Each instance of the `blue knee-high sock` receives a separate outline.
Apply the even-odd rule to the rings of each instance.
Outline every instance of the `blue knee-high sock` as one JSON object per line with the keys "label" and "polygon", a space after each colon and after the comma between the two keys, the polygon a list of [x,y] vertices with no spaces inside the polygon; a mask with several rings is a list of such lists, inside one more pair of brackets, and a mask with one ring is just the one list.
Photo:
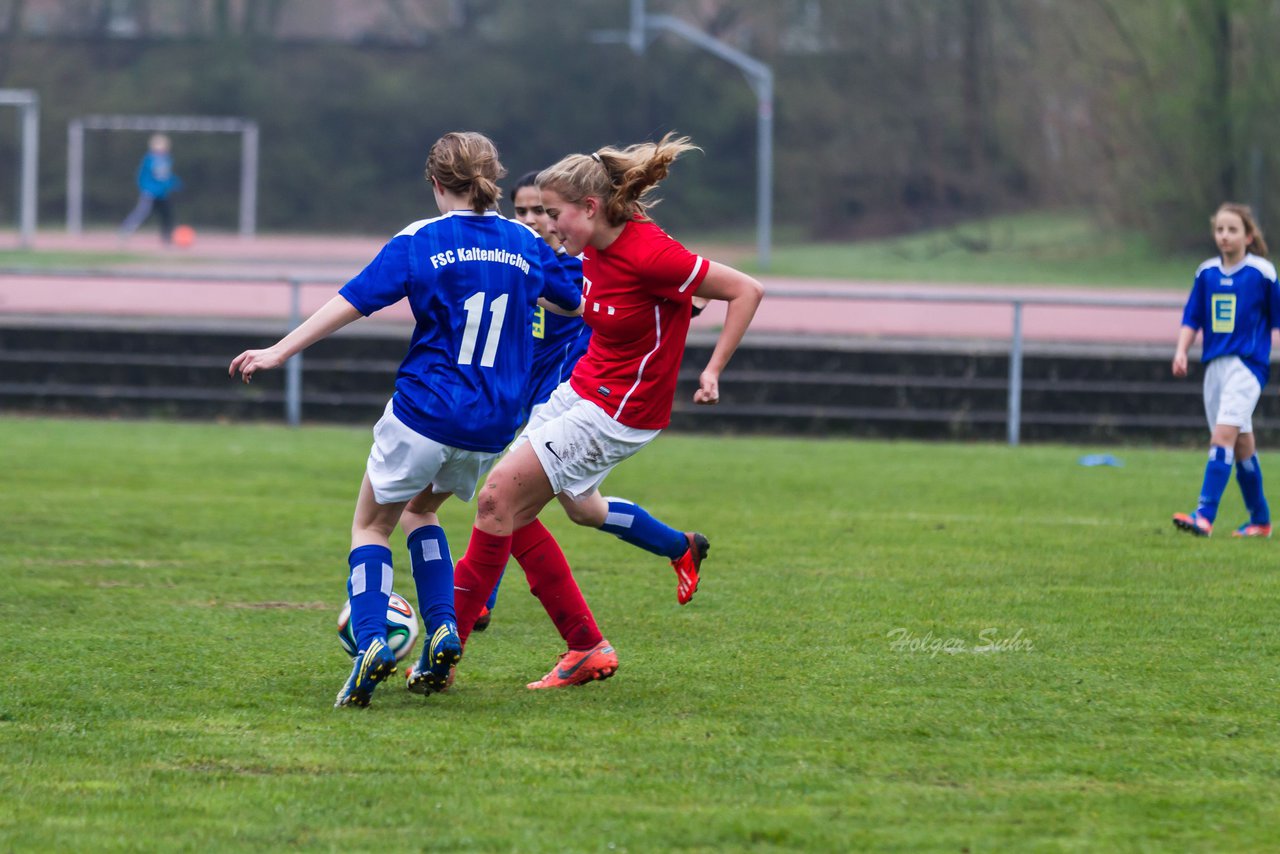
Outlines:
{"label": "blue knee-high sock", "polygon": [[624,541],[655,554],[664,556],[673,560],[680,557],[688,548],[688,541],[684,533],[668,526],[653,517],[639,505],[622,499],[608,498],[608,516],[600,530],[613,534]]}
{"label": "blue knee-high sock", "polygon": [[1234,452],[1230,449],[1211,445],[1204,476],[1197,513],[1211,523],[1215,521],[1221,496],[1231,476]]}
{"label": "blue knee-high sock", "polygon": [[1250,523],[1260,525],[1270,525],[1269,506],[1264,494],[1262,473],[1259,460],[1256,454],[1246,460],[1238,460],[1236,466],[1236,477],[1246,505],[1250,512]]}
{"label": "blue knee-high sock", "polygon": [[349,556],[350,575],[348,581],[348,591],[351,608],[351,624],[354,630],[358,650],[365,651],[374,640],[386,641],[386,614],[393,581],[392,555],[389,548],[376,545],[365,545],[352,550]]}
{"label": "blue knee-high sock", "polygon": [[496,605],[498,594],[498,592],[502,579],[505,575],[505,567],[487,601],[485,607],[492,611]]}
{"label": "blue knee-high sock", "polygon": [[424,525],[411,532],[407,541],[418,599],[418,606],[428,638],[445,621],[456,621],[454,602],[453,572],[454,567],[443,528],[437,525]]}

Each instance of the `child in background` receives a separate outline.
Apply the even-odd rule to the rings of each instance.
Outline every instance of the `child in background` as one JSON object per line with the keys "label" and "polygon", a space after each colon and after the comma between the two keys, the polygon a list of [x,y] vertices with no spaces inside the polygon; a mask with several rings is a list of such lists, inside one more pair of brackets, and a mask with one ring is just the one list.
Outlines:
{"label": "child in background", "polygon": [[1250,519],[1234,531],[1236,537],[1271,537],[1272,528],[1252,426],[1252,415],[1269,376],[1271,330],[1280,326],[1280,294],[1275,267],[1266,259],[1268,249],[1250,208],[1241,204],[1223,203],[1210,220],[1219,254],[1199,266],[1184,313],[1172,366],[1173,376],[1187,376],[1187,352],[1198,331],[1203,330],[1202,360],[1205,365],[1204,406],[1211,432],[1209,452],[1197,509],[1191,513],[1175,513],[1172,520],[1179,529],[1204,538],[1211,535],[1222,495],[1230,478],[1233,463]]}
{"label": "child in background", "polygon": [[167,244],[172,242],[174,219],[170,195],[181,188],[181,182],[174,172],[168,136],[156,133],[150,138],[148,152],[141,160],[136,179],[139,190],[139,198],[134,208],[122,224],[120,230],[121,239],[130,235],[150,216],[153,209],[158,215],[162,240]]}

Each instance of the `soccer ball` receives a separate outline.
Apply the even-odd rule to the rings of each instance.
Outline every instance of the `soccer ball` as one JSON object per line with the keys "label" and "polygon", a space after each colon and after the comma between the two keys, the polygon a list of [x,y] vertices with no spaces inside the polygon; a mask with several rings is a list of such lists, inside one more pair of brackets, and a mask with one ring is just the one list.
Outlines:
{"label": "soccer ball", "polygon": [[191,226],[185,225],[180,225],[172,230],[171,239],[174,245],[181,248],[189,248],[194,244],[196,237],[196,232]]}
{"label": "soccer ball", "polygon": [[[386,615],[386,623],[388,646],[393,652],[398,662],[410,654],[419,636],[418,619],[412,606],[398,594],[392,593],[389,599]],[[350,601],[343,606],[338,618],[338,635],[341,645],[348,655],[354,657],[357,653],[356,640],[350,621]]]}

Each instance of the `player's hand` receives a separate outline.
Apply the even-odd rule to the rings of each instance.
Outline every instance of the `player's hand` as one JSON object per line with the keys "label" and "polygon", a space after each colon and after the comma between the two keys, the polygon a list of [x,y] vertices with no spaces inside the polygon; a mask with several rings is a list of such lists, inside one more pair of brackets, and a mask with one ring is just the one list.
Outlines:
{"label": "player's hand", "polygon": [[257,371],[278,367],[283,361],[276,350],[269,348],[261,350],[248,350],[233,359],[229,366],[229,376],[234,377],[238,370],[247,385]]}
{"label": "player's hand", "polygon": [[700,386],[695,392],[693,398],[695,404],[706,405],[713,405],[719,403],[718,375],[710,371],[703,371],[699,379]]}
{"label": "player's hand", "polygon": [[1188,365],[1187,355],[1184,353],[1175,353],[1172,363],[1172,374],[1176,377],[1184,377],[1187,375]]}

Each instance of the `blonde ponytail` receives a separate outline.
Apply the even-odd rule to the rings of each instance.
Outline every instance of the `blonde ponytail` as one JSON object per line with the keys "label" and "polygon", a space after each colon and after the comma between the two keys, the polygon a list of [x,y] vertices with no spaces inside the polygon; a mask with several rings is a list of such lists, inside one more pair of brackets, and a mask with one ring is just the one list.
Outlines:
{"label": "blonde ponytail", "polygon": [[686,137],[668,133],[657,142],[635,144],[622,149],[605,147],[589,155],[571,154],[540,173],[537,180],[538,189],[549,189],[559,194],[567,201],[577,204],[590,195],[600,199],[608,224],[616,226],[635,218],[648,221],[648,210],[658,202],[649,196],[668,174],[670,166],[680,155],[689,150],[701,150]]}

